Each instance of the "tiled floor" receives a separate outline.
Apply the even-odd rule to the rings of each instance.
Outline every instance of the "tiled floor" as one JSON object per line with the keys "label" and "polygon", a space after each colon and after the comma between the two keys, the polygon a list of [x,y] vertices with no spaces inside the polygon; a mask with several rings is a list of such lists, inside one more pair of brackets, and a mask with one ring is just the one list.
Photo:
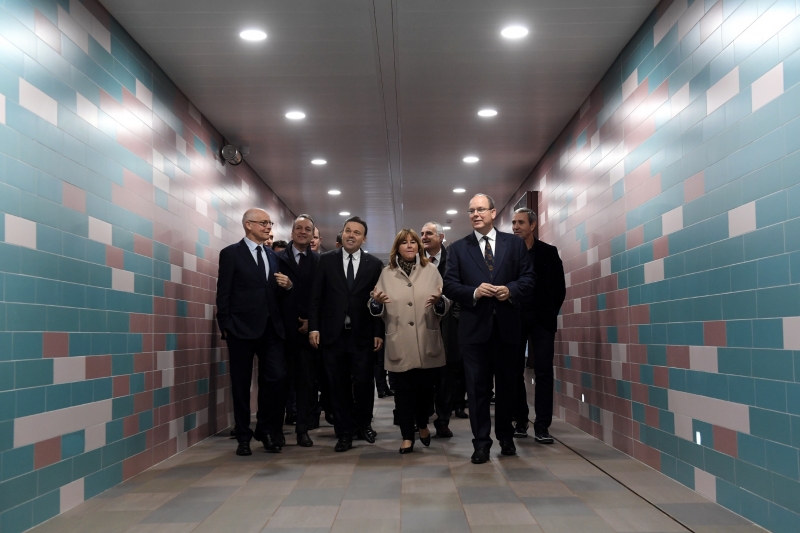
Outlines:
{"label": "tiled floor", "polygon": [[[657,472],[558,420],[551,431],[567,445],[538,446],[531,438],[517,440],[517,457],[500,457],[497,445],[490,464],[471,465],[472,444],[467,421],[455,419],[451,426],[456,437],[449,440],[434,439],[430,447],[404,457],[396,453],[400,443],[399,430],[391,424],[392,400],[378,400],[374,427],[380,435],[373,446],[358,440],[355,449],[343,454],[333,453],[333,429],[327,425],[311,433],[316,445],[309,449],[286,445],[282,454],[267,454],[258,446],[251,457],[235,457],[235,442],[223,436],[211,438],[33,530],[37,533],[154,532],[162,533],[207,532],[253,533],[392,532],[434,531],[439,533],[458,532],[646,532],[749,533],[763,530]],[[614,477],[649,499],[650,503],[616,481]],[[581,456],[586,457],[615,477],[608,476]]]}

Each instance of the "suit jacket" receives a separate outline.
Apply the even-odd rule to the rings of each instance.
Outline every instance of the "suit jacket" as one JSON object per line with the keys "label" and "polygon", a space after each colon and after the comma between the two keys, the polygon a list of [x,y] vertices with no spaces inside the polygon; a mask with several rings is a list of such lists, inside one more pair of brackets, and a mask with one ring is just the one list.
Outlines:
{"label": "suit jacket", "polygon": [[533,317],[536,323],[551,332],[557,332],[557,317],[566,295],[566,290],[563,264],[556,247],[535,238],[531,250],[536,278],[536,283],[531,308]]}
{"label": "suit jacket", "polygon": [[[454,362],[460,360],[460,354],[458,344],[458,317],[459,311],[458,304],[453,303],[445,316],[441,319],[441,331],[445,349],[447,362]],[[442,246],[440,260],[436,266],[443,280],[446,270],[448,252],[446,248]]]}
{"label": "suit jacket", "polygon": [[[459,326],[460,344],[478,344],[487,342],[491,335],[495,313],[503,339],[510,343],[518,343],[521,325],[520,305],[532,297],[535,283],[533,268],[523,240],[511,234],[497,231],[494,253],[494,268],[490,273],[474,232],[450,245],[444,285],[444,295],[460,305]],[[510,299],[502,302],[494,298],[479,298],[476,303],[473,297],[475,289],[482,283],[489,283],[493,285],[506,286],[510,292]]]}
{"label": "suit jacket", "polygon": [[246,243],[242,240],[225,248],[220,253],[217,286],[217,319],[223,340],[228,332],[241,339],[256,339],[261,337],[270,317],[276,334],[284,339],[284,331],[277,299],[279,289],[274,273],[278,271],[277,255],[269,247],[265,248],[265,260],[269,266],[270,277],[265,281]]}
{"label": "suit jacket", "polygon": [[315,273],[309,318],[309,331],[320,331],[320,345],[330,345],[337,340],[344,326],[346,316],[350,317],[352,333],[366,342],[370,338],[383,336],[383,323],[381,319],[372,316],[368,308],[370,293],[376,285],[384,265],[380,260],[362,250],[360,263],[352,289],[348,289],[343,263],[343,248],[321,254]]}
{"label": "suit jacket", "polygon": [[293,242],[290,241],[287,248],[277,254],[279,271],[288,276],[292,283],[292,288],[287,291],[281,291],[279,302],[282,314],[282,318],[288,337],[292,337],[288,333],[296,333],[300,325],[298,318],[308,319],[309,315],[314,277],[320,255],[308,249],[306,257],[307,262],[302,272],[296,261],[293,249]]}

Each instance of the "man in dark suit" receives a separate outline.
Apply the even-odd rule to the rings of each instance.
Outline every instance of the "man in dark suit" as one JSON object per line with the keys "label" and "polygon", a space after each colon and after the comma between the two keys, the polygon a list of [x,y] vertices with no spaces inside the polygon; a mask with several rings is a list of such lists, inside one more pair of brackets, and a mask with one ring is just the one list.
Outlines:
{"label": "man in dark suit", "polygon": [[292,285],[291,291],[284,291],[280,300],[283,321],[286,331],[286,337],[284,349],[288,385],[294,384],[296,400],[296,425],[295,429],[298,446],[309,447],[314,444],[307,432],[312,428],[310,411],[315,400],[316,393],[314,356],[308,342],[308,320],[314,276],[320,255],[310,250],[310,242],[313,237],[314,223],[309,215],[301,214],[294,220],[291,239],[286,249],[278,253],[279,271],[288,277]]}
{"label": "man in dark suit", "polygon": [[[276,254],[265,245],[272,223],[269,214],[263,210],[254,208],[246,211],[242,221],[246,237],[220,251],[217,290],[217,319],[222,337],[228,344],[231,387],[238,444],[237,455],[252,455],[249,443],[253,437],[262,442],[268,452],[280,452],[283,440],[282,429],[282,402],[281,393],[285,373],[283,351],[284,330],[278,303],[278,291],[291,287],[290,281],[279,273]],[[257,423],[255,431],[250,430],[250,390],[254,356],[258,356],[258,402]]]}
{"label": "man in dark suit", "polygon": [[309,341],[313,348],[321,347],[323,363],[330,383],[333,402],[335,432],[338,440],[334,451],[343,452],[351,449],[354,436],[373,443],[377,434],[371,426],[374,397],[374,355],[383,345],[383,321],[371,315],[368,308],[370,293],[377,284],[383,265],[381,261],[360,249],[367,238],[367,223],[358,217],[350,217],[343,228],[342,248],[321,255],[315,275],[309,319]]}
{"label": "man in dark suit", "polygon": [[529,414],[524,373],[524,342],[528,344],[528,368],[533,368],[535,379],[534,404],[535,414],[534,429],[535,441],[548,445],[554,442],[549,430],[552,420],[553,405],[554,361],[554,340],[557,329],[557,317],[566,295],[565,279],[562,261],[556,247],[535,238],[534,231],[537,221],[536,215],[531,209],[521,208],[516,210],[512,220],[512,228],[514,233],[523,240],[529,252],[536,276],[536,283],[533,300],[523,304],[522,345],[518,356],[517,400],[515,437],[527,437],[527,423]]}
{"label": "man in dark suit", "polygon": [[[438,418],[434,421],[437,437],[442,438],[451,438],[453,434],[449,427],[450,416],[454,408],[462,413],[465,405],[465,394],[463,366],[458,346],[457,329],[458,304],[454,304],[441,321],[441,331],[445,348],[446,360],[446,365],[437,369],[439,375],[435,386],[434,409]],[[447,250],[443,245],[445,235],[443,226],[436,222],[428,222],[423,226],[420,234],[427,258],[436,266],[443,280],[446,272],[447,258]]]}
{"label": "man in dark suit", "polygon": [[444,295],[460,305],[459,328],[460,349],[463,360],[474,449],[471,461],[477,465],[488,461],[491,444],[490,392],[494,375],[496,389],[495,432],[503,455],[514,455],[516,450],[513,440],[512,420],[517,373],[515,362],[518,350],[520,323],[520,305],[532,296],[535,281],[532,267],[524,243],[513,235],[497,231],[494,227],[496,212],[493,200],[488,195],[478,194],[470,200],[468,211],[473,230],[470,235],[453,243],[448,250],[448,261],[444,284]]}

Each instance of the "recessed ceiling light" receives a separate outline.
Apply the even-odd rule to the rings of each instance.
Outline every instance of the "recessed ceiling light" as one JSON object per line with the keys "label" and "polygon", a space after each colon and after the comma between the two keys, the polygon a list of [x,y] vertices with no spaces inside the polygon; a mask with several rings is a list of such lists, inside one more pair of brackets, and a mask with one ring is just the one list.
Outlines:
{"label": "recessed ceiling light", "polygon": [[516,26],[509,26],[505,28],[501,31],[501,35],[505,38],[510,39],[519,39],[525,37],[529,33],[528,29],[522,26],[514,25]]}
{"label": "recessed ceiling light", "polygon": [[343,211],[338,214],[341,216],[349,216],[351,212]]}
{"label": "recessed ceiling light", "polygon": [[467,156],[463,158],[463,161],[466,163],[471,163],[469,164],[475,163],[479,161],[479,158],[475,156]]}
{"label": "recessed ceiling light", "polygon": [[336,196],[341,194],[341,191],[334,189],[330,190],[329,189],[328,194],[331,195]]}
{"label": "recessed ceiling light", "polygon": [[310,162],[314,165],[324,165],[328,162],[326,160],[322,159],[314,159]]}
{"label": "recessed ceiling light", "polygon": [[449,226],[445,226],[444,225],[443,230],[449,230],[452,228]]}
{"label": "recessed ceiling light", "polygon": [[301,120],[305,118],[305,113],[298,111],[291,111],[286,113],[285,117],[291,120]]}
{"label": "recessed ceiling light", "polygon": [[463,193],[467,191],[463,188],[457,188],[452,190],[454,191],[452,192],[457,193]]}
{"label": "recessed ceiling light", "polygon": [[454,209],[451,209],[446,211],[446,214],[450,215],[454,215],[458,213],[458,211]]}
{"label": "recessed ceiling light", "polygon": [[497,115],[497,111],[493,109],[483,109],[478,112],[478,116],[485,117],[492,117]]}
{"label": "recessed ceiling light", "polygon": [[245,40],[252,41],[259,41],[267,39],[267,34],[260,30],[253,29],[243,30],[245,31],[240,32],[240,37]]}

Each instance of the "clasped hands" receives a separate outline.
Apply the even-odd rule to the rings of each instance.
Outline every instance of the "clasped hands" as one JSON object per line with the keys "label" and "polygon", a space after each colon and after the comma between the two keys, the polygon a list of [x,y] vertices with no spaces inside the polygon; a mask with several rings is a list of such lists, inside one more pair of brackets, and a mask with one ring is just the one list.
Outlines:
{"label": "clasped hands", "polygon": [[484,297],[493,297],[501,301],[505,301],[509,299],[510,295],[509,289],[505,286],[497,286],[486,283],[482,283],[475,291],[475,298],[478,299]]}
{"label": "clasped hands", "polygon": [[[386,304],[391,303],[391,301],[388,296],[388,295],[378,290],[377,285],[370,294],[374,301],[380,304]],[[442,296],[442,287],[438,287],[438,291],[427,298],[425,306],[427,308],[432,306],[439,302]]]}

